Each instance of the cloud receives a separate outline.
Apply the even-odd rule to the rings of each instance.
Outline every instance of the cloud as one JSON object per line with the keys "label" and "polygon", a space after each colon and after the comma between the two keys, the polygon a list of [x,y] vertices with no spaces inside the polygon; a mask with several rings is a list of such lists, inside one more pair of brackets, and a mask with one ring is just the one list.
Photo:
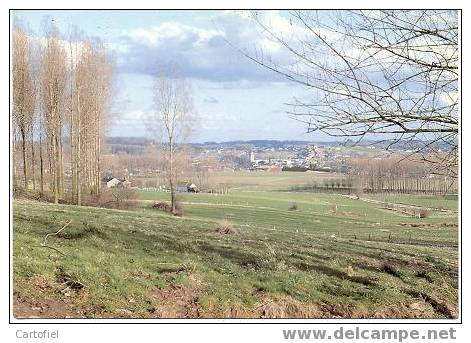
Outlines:
{"label": "cloud", "polygon": [[147,114],[144,111],[140,110],[135,110],[137,111],[131,111],[126,113],[125,116],[126,120],[134,120],[143,119],[145,118]]}
{"label": "cloud", "polygon": [[[262,50],[264,54],[274,58],[278,61],[287,61],[288,56],[278,43],[274,42],[250,16],[247,12],[235,11],[224,11],[211,16],[200,17],[196,25],[190,25],[174,21],[168,21],[152,27],[143,27],[127,31],[121,36],[118,51],[118,66],[125,72],[155,75],[159,69],[171,66],[180,69],[188,77],[205,80],[220,81],[261,80],[266,81],[282,80],[280,76],[263,68],[244,56],[238,49],[243,49],[250,53]],[[261,14],[259,20],[266,25],[272,26],[277,30],[283,30],[283,34],[299,33],[300,28],[293,25],[277,11],[267,11]]]}
{"label": "cloud", "polygon": [[203,101],[207,103],[214,104],[220,103],[219,102],[216,98],[212,97],[208,97],[203,100]]}

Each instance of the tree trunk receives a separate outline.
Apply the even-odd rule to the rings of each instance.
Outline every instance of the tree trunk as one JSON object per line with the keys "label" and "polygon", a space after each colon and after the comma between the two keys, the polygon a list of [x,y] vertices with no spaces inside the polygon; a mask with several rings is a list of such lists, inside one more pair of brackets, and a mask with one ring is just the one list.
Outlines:
{"label": "tree trunk", "polygon": [[101,151],[101,140],[100,119],[98,116],[98,120],[97,131],[98,129],[97,136],[97,168],[96,181],[96,185],[97,195],[99,195],[101,190],[101,183],[100,185],[101,179],[101,168],[100,163],[101,163],[100,159]]}
{"label": "tree trunk", "polygon": [[23,130],[21,130],[22,143],[23,161],[23,168],[24,186],[25,190],[29,189],[28,188],[27,177],[27,166],[26,147],[26,138],[25,131]]}
{"label": "tree trunk", "polygon": [[58,176],[59,196],[61,198],[63,198],[64,192],[64,177],[63,156],[63,149],[62,138],[62,134],[60,130],[61,125],[60,124],[59,129],[58,138],[59,136],[58,143]]}
{"label": "tree trunk", "polygon": [[14,131],[12,142],[12,147],[13,155],[12,153],[13,165],[13,190],[15,191],[17,188],[17,172],[16,167],[17,165],[15,157],[17,156],[16,151],[17,147],[17,143],[16,141],[17,139],[16,130]]}
{"label": "tree trunk", "polygon": [[31,131],[31,166],[32,176],[33,186],[33,190],[36,190],[35,170],[35,163],[34,144],[34,140],[33,131]]}
{"label": "tree trunk", "polygon": [[82,152],[81,145],[82,144],[81,139],[81,134],[80,127],[81,129],[80,111],[78,111],[77,116],[77,121],[76,150],[77,148],[76,157],[76,164],[77,168],[76,173],[77,197],[77,206],[81,206],[82,199],[81,186],[82,188],[81,179],[81,167],[82,169],[81,160],[81,156]]}
{"label": "tree trunk", "polygon": [[44,174],[43,161],[42,142],[42,137],[41,139],[42,134],[40,133],[39,139],[40,157],[40,188],[41,196],[43,195],[44,191]]}
{"label": "tree trunk", "polygon": [[59,156],[60,156],[58,140],[56,133],[53,139],[53,146],[54,162],[53,160],[54,168],[54,203],[58,205],[59,199],[59,177],[60,179],[59,172]]}
{"label": "tree trunk", "polygon": [[[70,159],[72,176],[71,185],[71,198],[73,204],[76,200],[76,156],[75,135],[75,128],[74,123],[73,108],[71,111],[71,117],[70,122],[71,120],[70,135],[70,148],[71,154]],[[72,99],[71,102],[72,104]]]}
{"label": "tree trunk", "polygon": [[47,152],[49,171],[49,191],[55,192],[54,191],[54,177],[53,158],[53,141],[52,134],[49,138],[48,136]]}
{"label": "tree trunk", "polygon": [[175,193],[174,177],[173,170],[173,143],[171,139],[169,143],[170,147],[169,157],[170,159],[169,172],[170,176],[169,179],[171,195],[171,210],[174,215],[176,212]]}

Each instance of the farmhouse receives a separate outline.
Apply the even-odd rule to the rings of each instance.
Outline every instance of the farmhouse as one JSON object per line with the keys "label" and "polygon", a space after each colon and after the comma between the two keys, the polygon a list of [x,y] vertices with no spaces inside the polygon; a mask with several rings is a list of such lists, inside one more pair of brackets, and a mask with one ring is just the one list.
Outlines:
{"label": "farmhouse", "polygon": [[107,187],[105,188],[110,188],[115,187],[121,182],[120,180],[114,177],[106,177],[102,179],[102,183]]}
{"label": "farmhouse", "polygon": [[121,180],[115,177],[113,177],[109,176],[102,179],[102,182],[103,184],[106,188],[121,187],[127,188],[131,187],[131,182],[125,177]]}
{"label": "farmhouse", "polygon": [[177,185],[175,189],[176,189],[177,192],[189,192],[198,193],[199,191],[198,187],[193,183],[187,183],[185,184],[181,184]]}
{"label": "farmhouse", "polygon": [[193,183],[192,182],[189,186],[188,184],[187,190],[188,188],[188,192],[198,193],[199,191],[197,186]]}

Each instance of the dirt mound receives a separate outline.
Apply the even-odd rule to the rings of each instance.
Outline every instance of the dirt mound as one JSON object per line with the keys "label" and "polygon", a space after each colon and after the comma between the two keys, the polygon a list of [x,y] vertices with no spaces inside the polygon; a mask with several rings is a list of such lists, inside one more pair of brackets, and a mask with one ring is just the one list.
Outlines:
{"label": "dirt mound", "polygon": [[197,274],[193,273],[188,276],[191,286],[173,285],[168,288],[162,289],[156,289],[151,292],[151,297],[157,301],[158,305],[153,314],[155,316],[161,318],[195,318],[200,317],[200,310],[198,302],[199,296],[203,293],[206,286],[205,284]]}
{"label": "dirt mound", "polygon": [[54,278],[47,277],[43,275],[35,275],[28,279],[28,283],[35,286],[36,292],[34,299],[14,292],[13,301],[13,314],[15,318],[91,318],[110,317],[102,308],[96,307],[86,307],[75,304],[84,301],[89,295],[87,289],[79,282],[73,279],[59,269]]}
{"label": "dirt mound", "polygon": [[410,295],[431,305],[434,310],[439,313],[444,317],[453,319],[458,317],[458,313],[457,309],[453,306],[435,297],[424,292],[420,292],[413,290],[405,290],[405,294],[406,293]]}

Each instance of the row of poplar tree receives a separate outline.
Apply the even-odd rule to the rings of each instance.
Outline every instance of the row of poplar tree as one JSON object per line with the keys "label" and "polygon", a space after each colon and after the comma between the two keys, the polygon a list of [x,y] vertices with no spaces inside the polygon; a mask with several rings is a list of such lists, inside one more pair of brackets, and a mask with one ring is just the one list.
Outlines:
{"label": "row of poplar tree", "polygon": [[52,195],[55,203],[69,194],[73,203],[81,205],[84,195],[100,194],[100,155],[104,130],[109,120],[110,105],[112,93],[113,65],[112,59],[103,43],[97,39],[84,38],[76,29],[66,40],[62,37],[56,26],[45,21],[43,37],[32,37],[22,25],[14,25],[12,35],[12,122],[13,144],[13,177],[14,187],[34,190]]}

